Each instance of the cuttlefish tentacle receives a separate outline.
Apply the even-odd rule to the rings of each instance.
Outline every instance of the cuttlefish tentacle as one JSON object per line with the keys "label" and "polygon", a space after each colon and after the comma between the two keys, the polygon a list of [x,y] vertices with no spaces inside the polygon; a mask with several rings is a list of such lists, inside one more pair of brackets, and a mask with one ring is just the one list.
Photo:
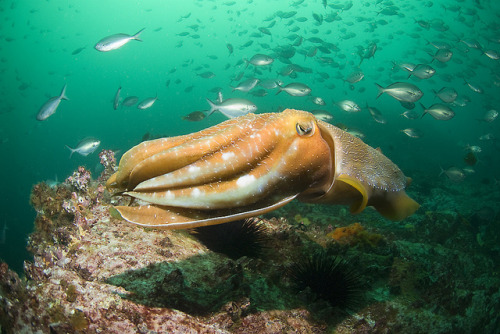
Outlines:
{"label": "cuttlefish tentacle", "polygon": [[268,212],[286,204],[296,197],[303,201],[323,203],[351,205],[351,212],[356,213],[371,205],[386,217],[393,219],[402,219],[411,214],[418,208],[418,204],[405,194],[406,178],[399,168],[381,153],[365,144],[357,138],[329,124],[318,120],[310,113],[288,109],[281,113],[250,115],[235,118],[203,131],[189,135],[148,142],[139,145],[127,152],[120,162],[118,171],[108,180],[108,186],[126,190],[124,194],[138,199],[139,206],[119,206],[115,208],[122,218],[139,225],[158,228],[184,228],[222,223],[253,216]]}

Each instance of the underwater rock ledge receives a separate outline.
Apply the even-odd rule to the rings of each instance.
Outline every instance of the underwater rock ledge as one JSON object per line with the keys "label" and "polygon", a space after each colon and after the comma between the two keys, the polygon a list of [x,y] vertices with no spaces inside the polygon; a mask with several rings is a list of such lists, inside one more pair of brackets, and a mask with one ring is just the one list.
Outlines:
{"label": "underwater rock ledge", "polygon": [[[394,331],[409,333],[425,333],[473,332],[480,329],[485,333],[495,333],[500,326],[500,320],[491,315],[500,314],[500,282],[497,263],[490,256],[494,250],[478,244],[466,218],[455,211],[437,210],[419,213],[402,224],[390,223],[369,212],[356,216],[346,215],[344,208],[293,203],[260,221],[268,235],[266,247],[260,256],[233,258],[211,251],[187,231],[162,231],[139,228],[110,216],[109,206],[119,204],[104,188],[104,182],[115,169],[113,151],[102,151],[100,157],[105,169],[95,181],[86,168],[80,167],[62,183],[52,188],[43,182],[32,187],[31,202],[37,213],[34,230],[27,242],[34,261],[25,262],[24,274],[21,278],[4,263],[0,263],[0,332],[5,333],[158,333],[171,332],[194,333],[350,333],[359,332],[382,333]],[[357,268],[363,283],[365,298],[357,310],[344,310],[317,299],[307,289],[297,293],[289,276],[283,275],[297,258],[322,249],[346,259]],[[471,201],[464,186],[463,201]],[[447,196],[444,190],[438,196]]]}

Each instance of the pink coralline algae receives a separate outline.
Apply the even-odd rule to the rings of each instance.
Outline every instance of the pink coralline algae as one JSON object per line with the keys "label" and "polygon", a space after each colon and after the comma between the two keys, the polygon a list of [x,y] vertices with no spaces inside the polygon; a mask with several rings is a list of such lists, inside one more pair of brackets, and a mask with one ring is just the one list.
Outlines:
{"label": "pink coralline algae", "polygon": [[84,167],[80,166],[77,171],[76,171],[69,177],[64,182],[72,186],[76,191],[83,192],[87,192],[91,179],[91,175],[90,171],[86,170]]}
{"label": "pink coralline algae", "polygon": [[99,154],[100,162],[104,169],[99,178],[100,183],[101,182],[105,182],[111,175],[115,171],[116,163],[115,152],[111,150],[102,150]]}

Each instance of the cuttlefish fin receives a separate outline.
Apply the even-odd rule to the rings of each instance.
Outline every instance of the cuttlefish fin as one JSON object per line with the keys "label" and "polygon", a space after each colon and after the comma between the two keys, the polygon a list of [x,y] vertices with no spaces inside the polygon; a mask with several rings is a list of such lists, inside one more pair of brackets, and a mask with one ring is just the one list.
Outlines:
{"label": "cuttlefish fin", "polygon": [[385,217],[394,221],[399,221],[413,214],[420,206],[419,204],[408,196],[405,191],[400,191],[396,192],[390,192],[385,195],[384,198],[374,200],[372,205],[374,206],[379,213]]}
{"label": "cuttlefish fin", "polygon": [[419,204],[408,196],[404,190],[392,191],[383,192],[379,194],[369,193],[365,186],[355,178],[345,175],[340,175],[337,180],[348,184],[358,192],[360,196],[352,198],[353,200],[349,210],[354,214],[359,213],[364,210],[367,205],[373,206],[382,216],[394,221],[399,221],[413,214],[420,206]]}
{"label": "cuttlefish fin", "polygon": [[363,211],[367,205],[368,201],[368,194],[366,189],[363,184],[356,179],[350,176],[346,175],[341,175],[336,179],[349,185],[359,192],[360,195],[359,200],[356,200],[351,204],[350,209],[351,213],[355,214]]}
{"label": "cuttlefish fin", "polygon": [[143,227],[159,229],[185,229],[220,224],[256,216],[272,211],[283,206],[293,200],[298,195],[292,195],[269,205],[259,204],[246,208],[234,213],[234,209],[230,210],[211,210],[207,211],[186,209],[174,207],[170,207],[155,205],[149,205],[132,207],[126,206],[116,206],[112,208],[111,215],[117,218],[122,218],[129,222]]}

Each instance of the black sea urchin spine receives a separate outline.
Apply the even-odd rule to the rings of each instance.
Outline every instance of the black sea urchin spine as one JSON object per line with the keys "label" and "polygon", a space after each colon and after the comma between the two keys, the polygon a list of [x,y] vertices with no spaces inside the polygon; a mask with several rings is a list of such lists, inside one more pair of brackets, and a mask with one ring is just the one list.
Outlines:
{"label": "black sea urchin spine", "polygon": [[335,256],[330,256],[326,252],[322,251],[314,254],[299,261],[292,265],[289,271],[289,275],[295,288],[300,291],[304,290],[308,287],[315,297],[328,301],[333,306],[352,310],[356,308],[361,304],[362,296],[362,286],[360,276],[350,263],[345,260]]}
{"label": "black sea urchin spine", "polygon": [[246,219],[223,224],[201,227],[193,229],[191,233],[197,237],[206,247],[215,252],[224,254],[233,259],[237,259],[243,256],[253,257],[257,257],[261,254],[263,249],[268,240],[268,236],[265,226],[257,219]]}

